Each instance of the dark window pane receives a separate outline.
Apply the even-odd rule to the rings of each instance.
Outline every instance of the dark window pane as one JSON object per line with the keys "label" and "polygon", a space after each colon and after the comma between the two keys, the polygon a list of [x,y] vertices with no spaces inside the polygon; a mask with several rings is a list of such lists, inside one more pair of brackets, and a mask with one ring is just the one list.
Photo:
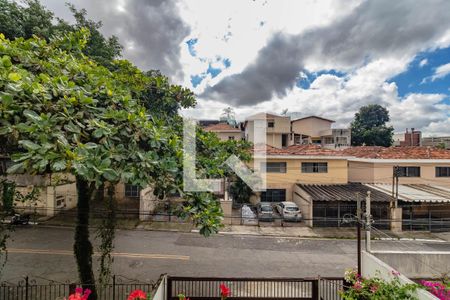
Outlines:
{"label": "dark window pane", "polygon": [[[401,177],[420,177],[420,167],[417,167],[409,166],[407,167],[398,167],[398,176]],[[395,169],[394,170],[395,172]]]}
{"label": "dark window pane", "polygon": [[450,177],[450,167],[436,167],[436,177]]}
{"label": "dark window pane", "polygon": [[302,171],[302,173],[327,173],[328,171],[328,166],[326,162],[304,162],[301,167]]}
{"label": "dark window pane", "polygon": [[264,192],[261,193],[261,202],[280,202],[285,201],[286,197],[286,191],[283,189],[269,189]]}
{"label": "dark window pane", "polygon": [[268,162],[264,164],[263,162],[261,165],[261,169],[266,171],[268,173],[286,173],[286,162]]}

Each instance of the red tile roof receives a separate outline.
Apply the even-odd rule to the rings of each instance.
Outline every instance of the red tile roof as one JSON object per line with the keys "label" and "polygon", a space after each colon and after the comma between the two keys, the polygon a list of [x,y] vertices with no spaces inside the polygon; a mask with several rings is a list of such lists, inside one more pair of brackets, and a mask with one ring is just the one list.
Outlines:
{"label": "red tile roof", "polygon": [[430,147],[392,147],[370,146],[360,146],[356,147],[351,147],[340,151],[346,156],[353,156],[357,158],[380,159],[450,159],[450,150],[446,150]]}
{"label": "red tile roof", "polygon": [[226,123],[219,123],[217,124],[213,124],[208,126],[204,128],[205,131],[216,132],[240,132],[242,131],[238,128],[233,127]]}
{"label": "red tile roof", "polygon": [[[334,150],[323,148],[317,145],[292,145],[281,149],[266,145],[266,155],[287,155],[310,156],[345,156],[345,154],[341,151]],[[256,152],[262,151],[262,146],[256,146]]]}

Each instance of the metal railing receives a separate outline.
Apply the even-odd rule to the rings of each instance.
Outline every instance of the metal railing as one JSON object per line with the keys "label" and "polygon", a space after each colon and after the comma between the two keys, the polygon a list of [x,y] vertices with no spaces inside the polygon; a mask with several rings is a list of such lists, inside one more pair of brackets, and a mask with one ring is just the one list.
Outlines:
{"label": "metal railing", "polygon": [[[0,282],[0,300],[50,300],[67,299],[69,295],[73,293],[77,287],[82,287],[78,284],[74,283],[63,283],[51,280],[47,283],[37,283],[36,279],[31,279],[27,276],[16,284],[8,282]],[[152,282],[142,282],[121,276],[117,276],[113,275],[110,284],[96,285],[96,289],[98,294],[98,300],[120,300],[127,299],[131,292],[138,289],[143,291],[151,295],[158,285],[162,277],[156,283]],[[89,285],[83,287],[89,289]]]}
{"label": "metal railing", "polygon": [[271,299],[290,300],[294,299],[313,300],[337,300],[341,299],[339,292],[344,289],[344,282],[343,278],[244,278],[218,278],[196,277],[168,277],[168,300],[178,300],[177,295],[181,293],[192,300],[209,299],[220,299],[220,285],[224,284],[229,288],[230,292],[228,299],[250,300],[261,299],[267,300]]}

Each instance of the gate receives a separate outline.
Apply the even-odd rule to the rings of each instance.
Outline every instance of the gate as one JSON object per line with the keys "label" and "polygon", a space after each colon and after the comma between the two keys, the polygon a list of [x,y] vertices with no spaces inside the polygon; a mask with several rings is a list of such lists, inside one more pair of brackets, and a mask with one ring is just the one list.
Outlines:
{"label": "gate", "polygon": [[225,284],[230,290],[230,296],[226,299],[245,300],[274,300],[278,299],[283,300],[320,300],[336,300],[341,299],[338,292],[344,288],[344,282],[343,278],[220,278],[168,277],[168,283],[167,287],[168,293],[168,300],[179,300],[177,295],[181,293],[192,300],[220,299],[220,285]]}

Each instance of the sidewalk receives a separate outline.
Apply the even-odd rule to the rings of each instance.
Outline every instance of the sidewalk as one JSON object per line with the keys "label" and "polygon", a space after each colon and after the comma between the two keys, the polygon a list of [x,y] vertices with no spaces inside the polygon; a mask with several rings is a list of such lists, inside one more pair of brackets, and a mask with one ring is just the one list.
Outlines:
{"label": "sidewalk", "polygon": [[[221,229],[219,234],[230,235],[241,235],[264,236],[291,238],[307,238],[330,239],[357,239],[356,229],[351,227],[343,227],[339,228],[327,227],[320,227],[312,228],[305,226],[291,226],[287,227],[275,226],[228,225]],[[183,232],[199,232],[191,223],[154,221],[140,221],[136,219],[117,219],[117,229],[158,231]],[[390,231],[385,230],[377,233],[372,233],[372,238],[381,239],[390,239],[417,240],[450,241],[450,233],[411,232],[409,231],[398,232],[394,233]],[[40,225],[73,227],[75,224],[75,218],[57,216],[48,220],[40,220]],[[90,226],[97,229],[101,224],[101,219],[90,219]],[[364,239],[364,230],[362,230],[362,238]]]}

